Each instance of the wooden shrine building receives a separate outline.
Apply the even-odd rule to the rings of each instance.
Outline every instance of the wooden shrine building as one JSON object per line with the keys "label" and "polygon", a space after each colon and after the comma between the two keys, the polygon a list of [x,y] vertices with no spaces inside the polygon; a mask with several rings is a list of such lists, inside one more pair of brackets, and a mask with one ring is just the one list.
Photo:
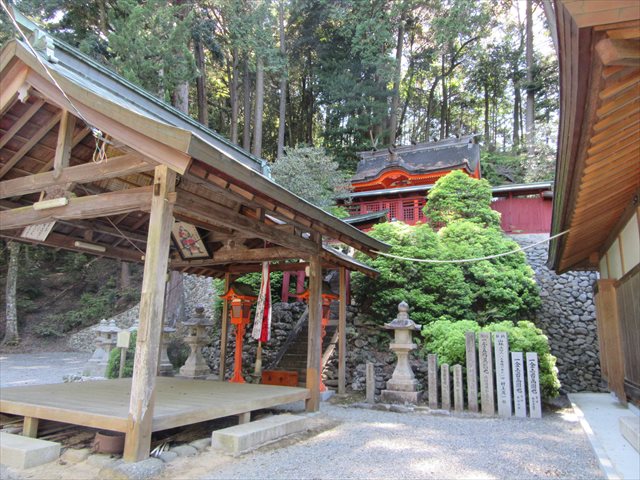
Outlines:
{"label": "wooden shrine building", "polygon": [[[325,245],[330,239],[371,255],[388,247],[275,184],[263,171],[264,163],[71,47],[45,34],[25,18],[19,19],[36,52],[24,41],[9,41],[0,53],[0,235],[4,238],[145,264],[133,379],[4,389],[0,393],[0,411],[25,416],[25,433],[36,434],[38,418],[42,418],[126,432],[124,459],[133,462],[148,457],[151,432],[305,398],[308,411],[318,410],[321,351],[321,283],[323,267],[339,269],[344,279],[346,269],[374,272]],[[272,270],[310,269],[309,330],[306,388],[248,385],[156,378],[163,319],[165,285],[168,270],[228,279],[252,271],[259,271],[261,261],[272,261]],[[340,322],[343,348],[345,307],[342,301]],[[344,347],[340,357],[344,369]]]}
{"label": "wooden shrine building", "polygon": [[[439,141],[359,153],[360,159],[356,172],[351,179],[352,191],[344,196],[341,200],[351,215],[345,220],[365,232],[380,221],[401,221],[410,225],[426,221],[423,210],[427,195],[438,179],[457,169],[474,178],[481,178],[480,149],[475,136],[465,136],[460,138],[451,138]],[[493,187],[493,209],[501,213],[501,225],[504,233],[548,233],[550,229],[552,189],[551,181],[526,184],[508,184]]]}
{"label": "wooden shrine building", "polygon": [[551,234],[567,233],[552,241],[549,252],[549,265],[559,273],[571,270],[599,270],[600,278],[594,287],[602,376],[623,404],[629,399],[640,402],[640,176],[640,3],[636,0],[594,1],[556,0],[557,26],[559,42],[561,109],[552,228]]}

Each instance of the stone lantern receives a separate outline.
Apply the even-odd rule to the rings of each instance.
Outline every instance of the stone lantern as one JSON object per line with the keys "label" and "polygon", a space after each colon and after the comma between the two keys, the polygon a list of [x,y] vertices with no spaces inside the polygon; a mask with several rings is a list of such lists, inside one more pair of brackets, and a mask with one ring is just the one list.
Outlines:
{"label": "stone lantern", "polygon": [[421,399],[423,391],[418,389],[420,384],[416,379],[409,363],[409,352],[417,347],[412,340],[412,332],[420,329],[420,325],[415,324],[409,317],[408,312],[409,307],[407,303],[403,301],[398,306],[398,317],[389,323],[384,325],[385,328],[394,330],[394,339],[389,348],[396,354],[398,361],[392,377],[387,383],[387,389],[381,392],[382,400],[387,403],[406,403],[417,404]]}
{"label": "stone lantern", "polygon": [[206,333],[206,328],[213,326],[212,322],[208,321],[204,314],[204,308],[201,304],[195,307],[195,314],[192,319],[182,323],[187,329],[187,334],[185,338],[185,342],[190,348],[191,352],[185,363],[180,369],[180,376],[195,379],[204,379],[212,373],[205,360],[201,351],[203,346],[207,345],[208,339]]}
{"label": "stone lantern", "polygon": [[160,361],[158,369],[158,376],[173,376],[174,373],[173,366],[168,356],[169,335],[177,330],[176,329],[168,326],[163,327],[163,333],[161,341]]}
{"label": "stone lantern", "polygon": [[108,323],[104,318],[94,330],[96,334],[95,342],[96,348],[92,356],[88,361],[83,371],[83,375],[88,376],[101,377],[105,377],[109,358],[110,351],[115,347],[117,340],[117,334],[120,330],[116,325],[113,319]]}

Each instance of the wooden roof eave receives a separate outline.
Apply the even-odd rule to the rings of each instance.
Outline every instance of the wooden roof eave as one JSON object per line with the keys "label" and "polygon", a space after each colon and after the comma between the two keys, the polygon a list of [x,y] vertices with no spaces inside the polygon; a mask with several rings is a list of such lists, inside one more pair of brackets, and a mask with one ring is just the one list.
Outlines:
{"label": "wooden roof eave", "polygon": [[[628,175],[619,175],[621,157],[617,147],[607,147],[615,138],[597,133],[615,120],[617,129],[622,121],[624,128],[638,136],[634,118],[638,115],[637,103],[633,112],[618,120],[609,117],[605,122],[602,118],[628,104],[633,95],[626,95],[618,83],[636,85],[639,78],[637,68],[629,81],[629,70],[615,65],[637,65],[637,51],[626,62],[603,65],[608,57],[603,55],[603,49],[610,31],[620,28],[630,28],[636,40],[640,14],[640,9],[636,1],[634,10],[629,8],[633,2],[628,2],[624,5],[615,5],[611,2],[578,2],[556,0],[556,9],[558,18],[561,100],[561,109],[553,213],[551,235],[570,229],[569,233],[550,242],[548,265],[559,273],[573,269],[598,268],[594,261],[602,247],[601,240],[607,234],[591,231],[595,228],[606,231],[613,227],[619,210],[624,209],[626,194],[637,188],[640,159],[630,166]],[[609,195],[605,199],[609,204],[604,212],[602,204],[597,207],[600,212],[597,216],[589,202],[599,185],[603,187],[615,181],[617,195]],[[624,145],[633,150],[634,140],[625,141]],[[623,105],[615,105],[619,93]],[[605,177],[593,179],[596,171]],[[598,195],[599,203],[604,201],[602,195]],[[640,147],[636,138],[635,149]],[[637,185],[632,184],[635,176]]]}
{"label": "wooden roof eave", "polygon": [[31,69],[26,77],[26,82],[47,97],[48,101],[77,115],[75,108],[95,127],[117,138],[148,157],[166,165],[178,173],[183,174],[188,168],[191,159],[187,152],[191,136],[190,132],[158,121],[110,100],[107,95],[101,95],[81,82],[80,78],[71,78],[61,72],[60,68],[51,62],[48,66],[49,71],[73,103],[72,106],[49,78],[44,68],[23,43],[17,40],[12,40],[0,51],[0,65],[2,72],[14,57]]}
{"label": "wooden roof eave", "polygon": [[[189,149],[189,153],[195,158],[222,172],[238,182],[241,187],[259,195],[263,195],[271,201],[279,205],[286,206],[289,210],[301,214],[312,222],[316,222],[327,228],[332,237],[364,251],[370,255],[370,251],[386,251],[390,248],[386,243],[379,241],[342,221],[336,217],[315,206],[284,188],[260,173],[246,166],[227,157],[219,149],[195,135]],[[309,228],[314,228],[311,224]]]}

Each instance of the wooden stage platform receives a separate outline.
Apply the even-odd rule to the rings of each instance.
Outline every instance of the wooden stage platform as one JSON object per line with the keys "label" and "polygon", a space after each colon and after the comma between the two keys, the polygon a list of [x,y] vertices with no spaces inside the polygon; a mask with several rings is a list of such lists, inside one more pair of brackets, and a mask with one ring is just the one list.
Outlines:
{"label": "wooden stage platform", "polygon": [[[131,379],[119,379],[87,382],[54,384],[5,388],[0,389],[0,413],[14,414],[37,419],[43,419],[96,428],[126,432],[131,384]],[[244,414],[252,411],[307,399],[310,392],[304,388],[232,383],[216,381],[182,379],[167,377],[157,377],[152,431],[158,431],[228,416]]]}

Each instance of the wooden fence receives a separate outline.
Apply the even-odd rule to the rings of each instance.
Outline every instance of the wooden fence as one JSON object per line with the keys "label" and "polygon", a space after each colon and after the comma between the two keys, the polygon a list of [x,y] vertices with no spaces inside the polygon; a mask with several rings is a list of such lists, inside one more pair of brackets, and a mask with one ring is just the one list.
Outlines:
{"label": "wooden fence", "polygon": [[495,415],[497,410],[498,415],[504,417],[524,417],[541,418],[541,398],[538,356],[536,352],[510,352],[507,332],[497,332],[493,334],[486,332],[480,332],[477,340],[474,332],[466,332],[466,406],[464,401],[465,393],[462,365],[438,365],[437,354],[428,354],[428,402],[430,408],[450,410],[453,401],[453,411],[462,412],[466,408],[474,413],[480,411],[484,415]]}

